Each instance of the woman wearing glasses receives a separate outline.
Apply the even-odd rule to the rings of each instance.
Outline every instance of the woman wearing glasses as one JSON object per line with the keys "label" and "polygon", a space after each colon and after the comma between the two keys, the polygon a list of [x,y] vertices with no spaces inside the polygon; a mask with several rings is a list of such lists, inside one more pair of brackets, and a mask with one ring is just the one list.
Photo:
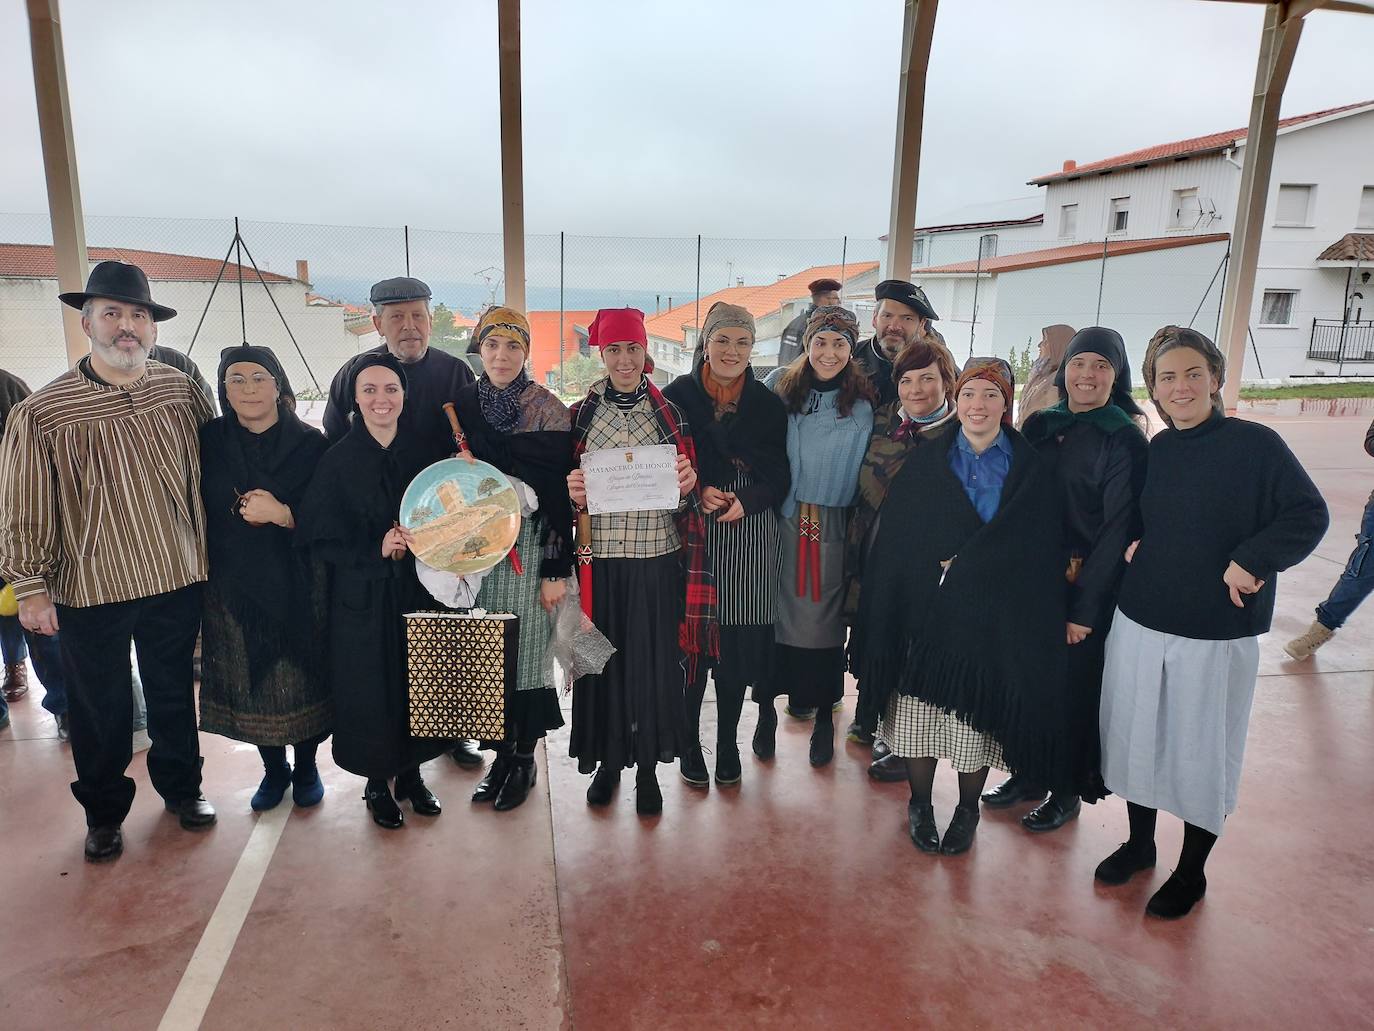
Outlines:
{"label": "woman wearing glasses", "polygon": [[[316,747],[330,733],[331,711],[328,689],[320,674],[323,609],[310,564],[293,546],[295,513],[328,443],[321,433],[301,422],[289,404],[293,393],[278,359],[269,348],[244,345],[223,351],[217,378],[222,415],[201,428],[201,488],[206,510],[209,569],[202,629],[201,730],[258,745],[265,774],[250,804],[254,811],[278,806],[289,787],[298,806],[318,804],[324,792],[315,764]],[[286,745],[294,745],[294,770],[287,758]]]}

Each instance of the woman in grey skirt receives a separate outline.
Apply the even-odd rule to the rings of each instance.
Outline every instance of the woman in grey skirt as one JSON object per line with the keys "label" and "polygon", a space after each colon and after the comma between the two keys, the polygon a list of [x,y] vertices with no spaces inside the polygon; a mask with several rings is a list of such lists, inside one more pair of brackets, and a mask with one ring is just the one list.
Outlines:
{"label": "woman in grey skirt", "polygon": [[1131,837],[1095,870],[1098,881],[1118,885],[1156,863],[1154,833],[1157,811],[1163,808],[1186,821],[1182,851],[1174,873],[1148,902],[1147,914],[1173,919],[1187,914],[1206,891],[1204,865],[1227,816],[1234,811],[1258,666],[1258,635],[1270,629],[1277,573],[1302,561],[1318,545],[1328,525],[1327,505],[1281,437],[1268,428],[1224,415],[1219,396],[1225,359],[1211,340],[1191,330],[1170,326],[1158,331],[1147,349],[1143,372],[1153,402],[1168,426],[1151,441],[1147,476],[1141,499],[1142,534],[1126,553],[1129,563],[1106,648],[1100,716],[1103,775],[1108,789],[1126,799]]}
{"label": "woman in grey skirt", "polygon": [[773,702],[777,694],[789,693],[793,707],[818,709],[810,747],[811,765],[827,765],[833,757],[833,704],[843,697],[846,627],[843,613],[845,541],[860,471],[872,431],[876,393],[866,374],[851,360],[859,329],[852,313],[839,306],[821,306],[813,312],[804,335],[805,352],[789,366],[770,375],[767,383],[781,398],[788,414],[786,446],[791,476],[790,488],[780,507],[781,571],[777,596],[775,668],[770,679],[753,687],[760,714],[752,748],[762,760],[773,757],[777,718]]}

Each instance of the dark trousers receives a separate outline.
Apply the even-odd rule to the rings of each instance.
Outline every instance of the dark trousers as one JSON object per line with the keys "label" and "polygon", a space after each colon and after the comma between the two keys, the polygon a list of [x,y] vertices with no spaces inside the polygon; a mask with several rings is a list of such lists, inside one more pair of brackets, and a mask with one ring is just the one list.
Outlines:
{"label": "dark trousers", "polygon": [[83,607],[58,606],[61,658],[69,696],[70,741],[77,774],[71,790],[86,812],[88,827],[120,824],[131,807],[136,784],[124,774],[132,757],[132,687],[129,654],[131,642],[136,646],[139,671],[147,702],[150,748],[146,761],[153,788],[169,802],[199,795],[201,775],[193,681],[193,653],[201,619],[202,585],[196,584],[175,591],[125,602]]}

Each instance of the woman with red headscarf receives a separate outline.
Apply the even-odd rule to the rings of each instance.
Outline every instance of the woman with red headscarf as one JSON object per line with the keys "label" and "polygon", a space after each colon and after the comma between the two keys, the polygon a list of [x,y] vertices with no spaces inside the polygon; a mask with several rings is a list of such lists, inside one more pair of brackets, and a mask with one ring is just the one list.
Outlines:
{"label": "woman with red headscarf", "polygon": [[588,514],[585,476],[577,467],[567,477],[569,492],[577,512],[577,561],[583,608],[617,650],[600,674],[584,676],[574,684],[570,751],[583,773],[595,773],[586,797],[590,805],[610,804],[623,768],[636,766],[636,810],[646,816],[662,811],[662,795],[656,777],[656,764],[683,756],[686,746],[685,681],[719,652],[715,587],[706,551],[691,433],[680,409],[652,385],[643,312],[629,308],[600,310],[590,328],[590,343],[600,349],[607,372],[571,410],[575,460],[587,451],[667,444],[676,446],[680,502],[676,509]]}
{"label": "woman with red headscarf", "polygon": [[[956,421],[924,438],[891,482],[873,545],[866,562],[853,648],[858,678],[881,695],[882,737],[906,762],[911,791],[907,826],[915,846],[928,853],[960,854],[972,846],[979,818],[979,796],[992,765],[1037,777],[1058,775],[1068,756],[1063,741],[1068,720],[1063,682],[1066,646],[1062,553],[1044,535],[1060,525],[1057,484],[1047,463],[1010,425],[1013,391],[1011,369],[1000,360],[976,359],[955,382]],[[937,828],[930,794],[940,758],[948,759],[959,774],[959,804],[942,840]]]}

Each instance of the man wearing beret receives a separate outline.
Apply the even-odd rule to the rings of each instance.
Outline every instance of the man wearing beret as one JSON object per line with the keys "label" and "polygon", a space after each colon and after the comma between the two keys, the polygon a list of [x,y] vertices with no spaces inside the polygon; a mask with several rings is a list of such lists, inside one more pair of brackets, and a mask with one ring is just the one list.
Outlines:
{"label": "man wearing beret", "polygon": [[830,278],[820,278],[809,283],[807,288],[811,299],[804,311],[791,321],[784,330],[781,337],[778,360],[778,367],[787,366],[800,355],[803,349],[803,337],[807,323],[811,315],[818,306],[836,306],[841,304],[842,284],[837,280]]}
{"label": "man wearing beret", "polygon": [[0,450],[0,572],[19,600],[19,620],[27,632],[56,636],[68,697],[70,739],[77,777],[71,788],[87,814],[85,854],[88,861],[114,860],[122,851],[121,825],[134,800],[135,782],[125,774],[132,755],[131,644],[135,644],[148,712],[150,781],[185,829],[197,829],[215,823],[215,811],[201,793],[201,767],[193,685],[193,654],[200,623],[202,585],[206,577],[205,515],[201,496],[198,430],[214,414],[204,395],[185,374],[148,358],[157,338],[157,324],[177,314],[151,300],[147,277],[137,266],[106,260],[93,268],[85,292],[60,294],[62,303],[82,310],[82,328],[91,340],[91,352],[72,369],[13,407]]}
{"label": "man wearing beret", "polygon": [[[332,380],[323,421],[324,432],[332,443],[346,436],[354,400],[348,394],[353,365],[367,356],[389,352],[406,367],[406,398],[399,418],[427,443],[436,461],[455,453],[451,427],[442,405],[457,398],[460,389],[476,380],[467,360],[429,347],[432,325],[430,288],[423,281],[409,277],[397,277],[376,283],[371,289],[370,299],[374,309],[373,324],[384,343],[346,362]],[[483,765],[476,741],[458,740],[449,754],[456,762],[469,768]]]}
{"label": "man wearing beret", "polygon": [[429,287],[418,278],[400,277],[377,282],[371,289],[370,299],[374,309],[372,321],[384,343],[346,362],[333,379],[323,419],[323,429],[331,442],[337,442],[347,433],[353,402],[347,395],[352,366],[363,357],[389,352],[405,366],[407,389],[401,420],[433,446],[436,460],[454,453],[451,429],[442,405],[455,398],[461,388],[475,381],[474,374],[465,360],[429,346],[432,324]]}
{"label": "man wearing beret", "polygon": [[929,323],[939,319],[922,289],[909,282],[901,280],[887,280],[876,285],[875,294],[878,305],[873,318],[874,335],[859,342],[853,358],[868,374],[879,395],[879,406],[897,398],[897,389],[892,377],[893,362],[903,348],[922,338]]}

